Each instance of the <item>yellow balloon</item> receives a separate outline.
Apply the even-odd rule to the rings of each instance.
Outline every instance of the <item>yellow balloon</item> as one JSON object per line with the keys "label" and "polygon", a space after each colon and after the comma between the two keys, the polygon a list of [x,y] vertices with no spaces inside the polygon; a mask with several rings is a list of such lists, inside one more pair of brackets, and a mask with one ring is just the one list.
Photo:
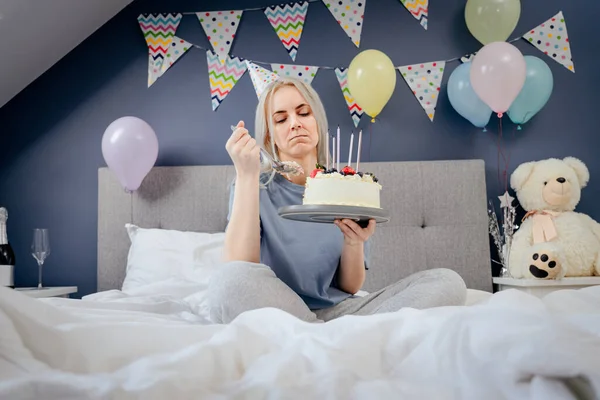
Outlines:
{"label": "yellow balloon", "polygon": [[377,50],[370,49],[361,52],[353,59],[348,69],[348,73],[347,77],[350,94],[365,113],[372,117],[372,122],[374,122],[375,117],[380,113],[391,97],[394,91],[396,83],[396,71],[392,62],[386,54]]}
{"label": "yellow balloon", "polygon": [[520,0],[468,0],[465,9],[465,19],[467,27],[471,33],[478,41],[484,45],[494,42],[507,40],[514,30],[519,20],[521,11],[521,4]]}

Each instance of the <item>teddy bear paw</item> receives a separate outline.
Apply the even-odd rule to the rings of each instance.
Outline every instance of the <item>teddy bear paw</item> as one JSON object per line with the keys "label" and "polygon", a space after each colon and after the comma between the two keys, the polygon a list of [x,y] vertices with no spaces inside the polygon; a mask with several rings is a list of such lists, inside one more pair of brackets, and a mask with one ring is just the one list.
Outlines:
{"label": "teddy bear paw", "polygon": [[556,257],[549,251],[541,251],[533,254],[530,260],[529,271],[535,278],[544,279],[554,279],[559,275],[561,270],[561,266]]}

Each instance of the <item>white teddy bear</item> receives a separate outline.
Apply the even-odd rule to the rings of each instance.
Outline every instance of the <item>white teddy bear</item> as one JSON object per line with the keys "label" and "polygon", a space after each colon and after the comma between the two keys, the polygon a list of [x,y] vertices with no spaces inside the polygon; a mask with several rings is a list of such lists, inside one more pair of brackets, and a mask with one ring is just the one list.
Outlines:
{"label": "white teddy bear", "polygon": [[538,161],[529,162],[519,165],[511,175],[510,184],[515,191],[520,204],[527,213],[520,227],[514,234],[509,256],[509,271],[514,278],[559,279],[563,277],[571,277],[600,275],[600,224],[587,215],[573,211],[580,200],[581,190],[587,185],[589,178],[589,171],[582,161],[573,157],[567,157],[562,160],[554,158]]}

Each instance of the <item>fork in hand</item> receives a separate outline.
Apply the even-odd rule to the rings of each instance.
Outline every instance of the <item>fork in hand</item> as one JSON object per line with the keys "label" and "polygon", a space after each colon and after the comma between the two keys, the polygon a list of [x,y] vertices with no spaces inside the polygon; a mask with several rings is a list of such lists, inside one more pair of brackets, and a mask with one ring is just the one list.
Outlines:
{"label": "fork in hand", "polygon": [[[284,161],[284,162],[273,159],[273,157],[261,147],[259,146],[261,157],[267,161],[271,166],[272,169],[281,174],[300,175],[304,172],[301,166],[297,163],[292,161],[290,162]],[[234,131],[238,128],[232,125],[230,130]]]}

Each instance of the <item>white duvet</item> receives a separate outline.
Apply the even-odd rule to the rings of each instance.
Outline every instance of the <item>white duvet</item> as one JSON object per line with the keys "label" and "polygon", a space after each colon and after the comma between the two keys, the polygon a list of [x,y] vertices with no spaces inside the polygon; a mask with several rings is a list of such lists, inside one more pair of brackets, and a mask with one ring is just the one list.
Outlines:
{"label": "white duvet", "polygon": [[542,300],[514,290],[501,292],[476,305],[423,310],[405,309],[399,312],[365,317],[350,316],[322,324],[307,324],[276,309],[263,309],[245,313],[228,325],[213,325],[207,319],[202,297],[193,284],[173,281],[146,287],[133,294],[112,291],[96,294],[83,300],[65,299],[36,300],[0,287],[0,399],[407,399],[545,399],[595,398],[600,391],[600,286],[576,291],[556,291]]}

